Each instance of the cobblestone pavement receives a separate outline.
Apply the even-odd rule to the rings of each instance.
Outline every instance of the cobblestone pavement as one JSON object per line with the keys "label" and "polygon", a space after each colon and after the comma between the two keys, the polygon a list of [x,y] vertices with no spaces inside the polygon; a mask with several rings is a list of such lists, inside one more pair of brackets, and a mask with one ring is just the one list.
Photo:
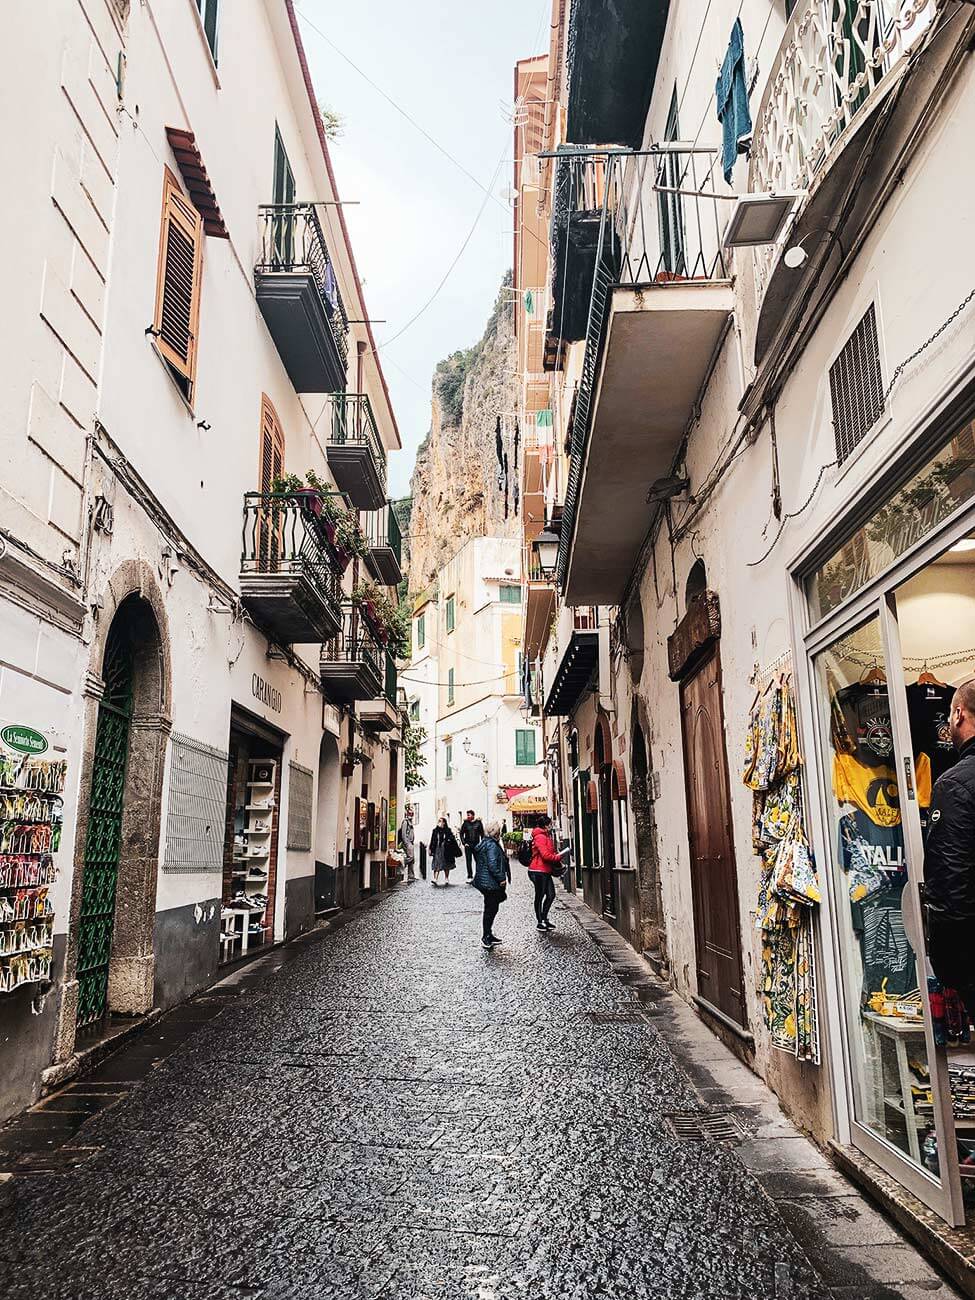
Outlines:
{"label": "cobblestone pavement", "polygon": [[824,1282],[733,1143],[676,1140],[664,1119],[668,1113],[703,1107],[655,1024],[633,1019],[637,1005],[563,905],[556,906],[554,934],[536,934],[524,887],[503,908],[497,924],[506,946],[489,953],[479,947],[479,896],[461,880],[442,890],[419,882],[299,947],[299,954],[231,1000],[118,1102],[89,1119],[72,1139],[78,1164],[15,1179],[12,1201],[0,1215],[0,1294],[7,1300],[180,1300],[418,1298],[433,1300],[763,1298],[954,1296],[909,1248],[908,1284],[869,1286],[855,1264]]}

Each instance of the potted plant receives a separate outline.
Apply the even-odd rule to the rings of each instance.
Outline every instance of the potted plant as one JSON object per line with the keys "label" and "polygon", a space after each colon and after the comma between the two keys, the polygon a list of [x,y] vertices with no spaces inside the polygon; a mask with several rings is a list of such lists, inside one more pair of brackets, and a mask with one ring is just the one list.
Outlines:
{"label": "potted plant", "polygon": [[378,587],[374,582],[364,582],[359,585],[353,594],[353,601],[360,609],[364,619],[377,640],[384,644],[388,638],[388,627],[382,615],[382,604],[385,598]]}
{"label": "potted plant", "polygon": [[271,488],[272,494],[287,496],[294,500],[304,512],[316,517],[321,516],[323,509],[323,495],[320,485],[307,483],[293,473],[275,477],[272,481]]}
{"label": "potted plant", "polygon": [[505,834],[503,838],[504,846],[509,855],[514,855],[524,840],[524,833],[520,830],[513,830]]}

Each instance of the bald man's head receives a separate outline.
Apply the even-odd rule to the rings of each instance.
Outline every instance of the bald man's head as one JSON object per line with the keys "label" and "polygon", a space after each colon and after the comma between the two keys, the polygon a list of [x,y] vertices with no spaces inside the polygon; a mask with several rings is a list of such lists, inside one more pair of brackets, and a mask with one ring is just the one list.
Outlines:
{"label": "bald man's head", "polygon": [[950,728],[952,742],[955,748],[959,749],[975,735],[975,679],[971,679],[957,688],[953,696],[951,705]]}

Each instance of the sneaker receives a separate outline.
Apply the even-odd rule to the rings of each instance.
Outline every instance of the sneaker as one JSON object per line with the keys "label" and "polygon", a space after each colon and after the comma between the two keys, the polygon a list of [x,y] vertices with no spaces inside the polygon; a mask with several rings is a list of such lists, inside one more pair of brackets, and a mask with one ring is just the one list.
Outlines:
{"label": "sneaker", "polygon": [[544,928],[547,930],[555,930],[554,924],[546,919],[543,923]]}
{"label": "sneaker", "polygon": [[490,940],[486,940],[482,939],[481,944],[482,948],[488,950],[492,949],[494,945],[494,941]]}
{"label": "sneaker", "polygon": [[503,941],[499,937],[492,934],[489,939],[489,944],[492,946],[500,945]]}
{"label": "sneaker", "polygon": [[544,922],[538,922],[536,928],[539,932],[544,932],[548,929]]}

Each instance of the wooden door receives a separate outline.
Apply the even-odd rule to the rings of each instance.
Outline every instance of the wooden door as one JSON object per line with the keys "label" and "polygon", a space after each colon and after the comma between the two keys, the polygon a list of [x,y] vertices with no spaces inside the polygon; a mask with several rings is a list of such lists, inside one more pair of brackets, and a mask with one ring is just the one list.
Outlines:
{"label": "wooden door", "polygon": [[699,997],[742,1027],[746,1023],[744,1001],[738,892],[732,832],[728,769],[725,745],[719,651],[716,645],[696,670],[680,685],[687,807]]}

